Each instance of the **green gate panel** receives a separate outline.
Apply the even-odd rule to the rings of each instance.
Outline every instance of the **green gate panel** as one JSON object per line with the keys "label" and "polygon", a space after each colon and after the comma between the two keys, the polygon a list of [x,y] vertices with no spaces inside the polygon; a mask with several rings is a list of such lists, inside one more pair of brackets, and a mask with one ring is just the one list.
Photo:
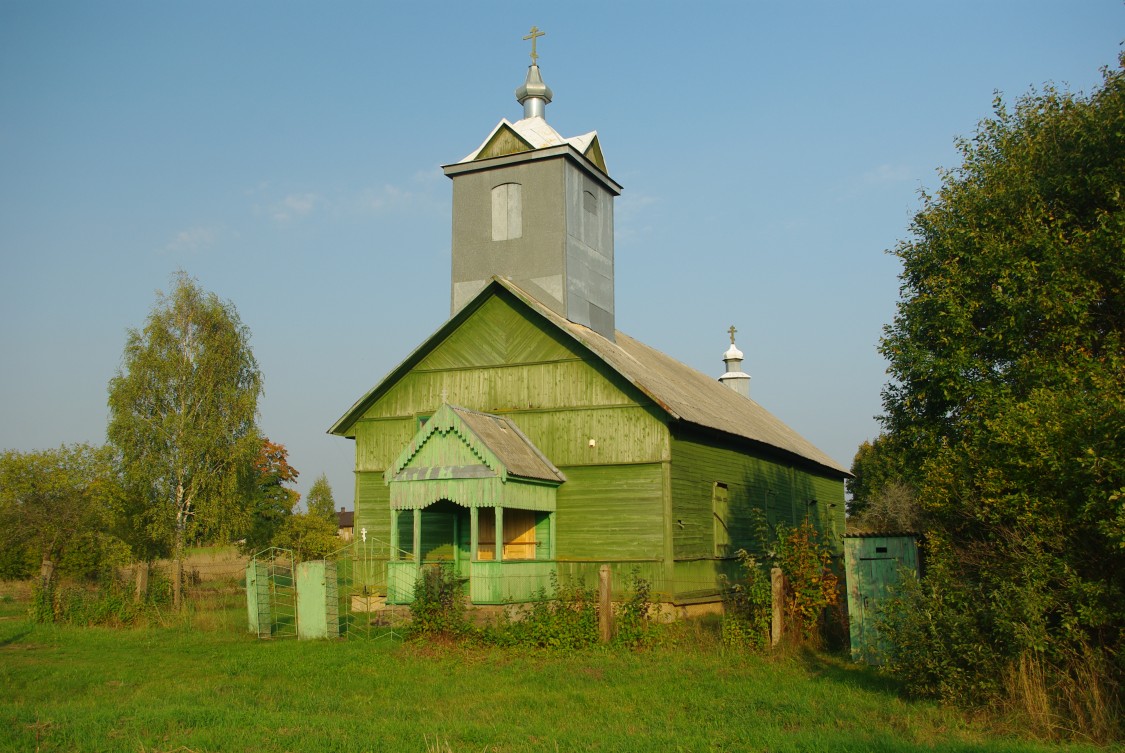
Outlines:
{"label": "green gate panel", "polygon": [[297,565],[296,574],[297,600],[297,633],[299,639],[319,639],[339,637],[339,617],[337,571],[336,563],[319,560],[303,562]]}
{"label": "green gate panel", "polygon": [[895,596],[904,574],[918,575],[918,564],[916,538],[913,534],[846,534],[843,539],[846,571],[851,650],[853,660],[879,665],[889,646],[879,633],[877,623],[880,608],[886,600]]}
{"label": "green gate panel", "polygon": [[268,566],[264,563],[253,560],[247,564],[246,575],[246,583],[249,631],[262,638],[271,637],[272,623],[270,605],[270,594]]}

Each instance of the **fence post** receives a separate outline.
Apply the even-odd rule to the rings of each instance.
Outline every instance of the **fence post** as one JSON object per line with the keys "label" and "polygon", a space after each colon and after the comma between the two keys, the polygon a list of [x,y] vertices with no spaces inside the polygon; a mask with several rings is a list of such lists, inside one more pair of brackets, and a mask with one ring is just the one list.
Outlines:
{"label": "fence post", "polygon": [[612,587],[610,566],[604,563],[599,570],[599,634],[601,643],[607,643],[611,641],[613,628],[612,623],[612,612],[611,593]]}
{"label": "fence post", "polygon": [[781,568],[773,567],[771,571],[771,592],[772,614],[771,646],[776,646],[781,640],[784,630],[784,605],[786,586],[786,578]]}

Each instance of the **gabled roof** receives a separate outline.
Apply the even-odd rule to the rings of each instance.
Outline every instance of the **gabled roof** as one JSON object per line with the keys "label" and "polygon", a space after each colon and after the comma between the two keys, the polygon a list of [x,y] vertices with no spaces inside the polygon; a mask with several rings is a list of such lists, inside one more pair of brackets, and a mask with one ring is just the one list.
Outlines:
{"label": "gabled roof", "polygon": [[[570,138],[563,137],[541,117],[523,118],[513,123],[503,118],[489,134],[479,147],[456,164],[462,164],[500,155],[567,145],[575,149],[578,153],[591,160],[602,172],[608,173],[598,140],[596,131]],[[498,151],[493,147],[503,141],[506,145]],[[514,136],[514,139],[502,140],[505,135]]]}
{"label": "gabled roof", "polygon": [[718,381],[618,331],[614,342],[581,325],[576,324],[555,313],[507,279],[494,278],[480,292],[359,401],[329,429],[329,433],[343,435],[377,399],[450,334],[491,296],[507,293],[513,296],[610,367],[664,410],[672,419],[762,444],[805,460],[845,477],[849,472],[756,402],[735,392]]}
{"label": "gabled roof", "polygon": [[[388,481],[395,479],[406,469],[422,447],[435,439],[435,435],[445,436],[452,433],[473,452],[494,476],[506,481],[509,476],[561,484],[566,478],[523,433],[510,418],[471,410],[458,406],[443,404],[426,423],[385,474]],[[456,469],[448,469],[456,475]]]}

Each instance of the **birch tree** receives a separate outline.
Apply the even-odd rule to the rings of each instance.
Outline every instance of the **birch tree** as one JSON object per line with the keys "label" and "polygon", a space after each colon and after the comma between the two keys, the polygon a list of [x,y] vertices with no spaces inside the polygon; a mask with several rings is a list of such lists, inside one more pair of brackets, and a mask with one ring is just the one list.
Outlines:
{"label": "birch tree", "polygon": [[173,599],[176,609],[182,605],[182,565],[188,543],[200,537],[225,538],[241,531],[247,524],[248,491],[253,482],[253,465],[261,444],[256,424],[258,398],[262,392],[260,371],[249,344],[250,332],[241,322],[234,306],[201,289],[196,281],[182,272],[175,274],[171,293],[161,294],[143,329],[129,331],[120,370],[109,384],[110,420],[107,437],[120,453],[125,487],[133,513],[132,526],[147,555],[170,556],[173,561]]}

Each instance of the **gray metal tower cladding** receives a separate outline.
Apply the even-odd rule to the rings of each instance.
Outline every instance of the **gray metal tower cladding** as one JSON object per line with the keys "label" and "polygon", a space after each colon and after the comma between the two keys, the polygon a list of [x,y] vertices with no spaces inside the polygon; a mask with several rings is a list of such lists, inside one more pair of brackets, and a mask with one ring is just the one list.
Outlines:
{"label": "gray metal tower cladding", "polygon": [[553,310],[573,322],[586,326],[612,341],[614,337],[614,257],[613,200],[622,187],[608,176],[596,132],[570,138],[561,137],[542,117],[553,94],[542,79],[537,63],[529,67],[526,81],[516,92],[526,117],[513,123],[503,119],[476,150],[459,162],[442,167],[453,183],[451,312],[456,312],[482,289],[493,276],[507,278]]}

